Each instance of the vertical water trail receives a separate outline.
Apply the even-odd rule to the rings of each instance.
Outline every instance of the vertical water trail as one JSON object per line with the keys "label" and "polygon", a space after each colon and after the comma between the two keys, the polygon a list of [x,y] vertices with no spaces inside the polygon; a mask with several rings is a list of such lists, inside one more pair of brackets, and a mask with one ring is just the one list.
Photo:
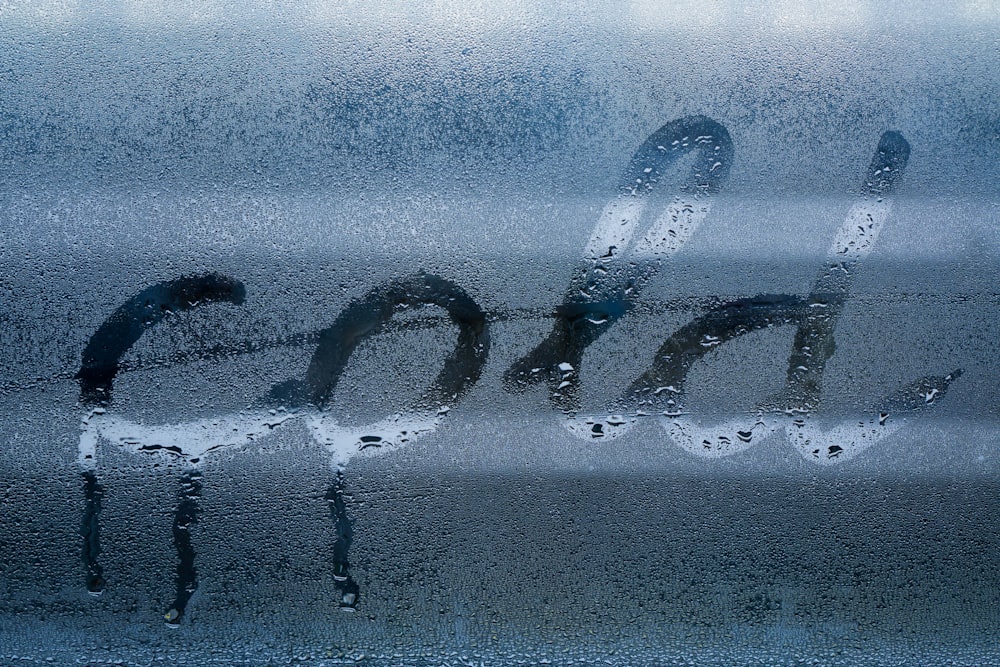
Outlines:
{"label": "vertical water trail", "polygon": [[345,498],[343,470],[337,469],[335,482],[329,489],[326,496],[335,528],[335,538],[333,554],[334,575],[340,597],[339,606],[346,611],[353,611],[358,603],[360,594],[359,587],[350,574],[350,564],[348,558],[353,536],[353,521],[349,518]]}
{"label": "vertical water trail", "polygon": [[174,513],[172,531],[178,562],[176,574],[176,592],[174,601],[164,616],[167,625],[175,627],[180,624],[192,595],[197,588],[197,571],[195,567],[195,552],[191,539],[191,528],[196,524],[199,511],[198,502],[201,490],[201,473],[196,470],[188,470],[181,476],[178,494],[178,501]]}
{"label": "vertical water trail", "polygon": [[104,489],[93,470],[85,470],[82,474],[85,499],[85,505],[81,525],[82,547],[82,557],[86,572],[86,586],[89,593],[93,595],[99,595],[103,593],[105,584],[103,570],[99,562],[100,550],[99,521],[104,493]]}

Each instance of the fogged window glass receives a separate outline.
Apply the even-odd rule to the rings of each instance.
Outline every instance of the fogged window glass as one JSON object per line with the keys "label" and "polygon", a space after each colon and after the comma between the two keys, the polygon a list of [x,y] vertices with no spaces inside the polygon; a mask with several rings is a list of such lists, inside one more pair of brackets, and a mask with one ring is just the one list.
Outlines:
{"label": "fogged window glass", "polygon": [[1000,114],[1000,9],[987,2],[912,7],[902,3],[599,3],[573,8],[540,3],[173,3],[107,1],[80,4],[42,1],[0,7],[0,403],[0,662],[7,664],[594,664],[991,664],[1000,660],[997,381]]}

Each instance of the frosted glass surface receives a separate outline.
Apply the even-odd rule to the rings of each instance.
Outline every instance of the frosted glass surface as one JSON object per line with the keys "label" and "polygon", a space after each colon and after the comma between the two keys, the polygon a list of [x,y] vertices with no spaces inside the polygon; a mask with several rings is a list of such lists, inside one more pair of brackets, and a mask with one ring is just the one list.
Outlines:
{"label": "frosted glass surface", "polygon": [[1000,329],[1000,6],[994,3],[679,3],[379,2],[0,2],[0,663],[9,664],[647,664],[1000,665],[1000,362],[994,348]]}

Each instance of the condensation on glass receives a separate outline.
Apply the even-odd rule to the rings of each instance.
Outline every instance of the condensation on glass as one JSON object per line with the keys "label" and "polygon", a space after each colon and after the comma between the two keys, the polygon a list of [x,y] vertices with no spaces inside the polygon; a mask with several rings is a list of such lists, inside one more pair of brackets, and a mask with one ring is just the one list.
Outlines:
{"label": "condensation on glass", "polygon": [[989,664],[1000,661],[1000,600],[998,310],[1000,107],[1000,8],[986,1],[911,8],[902,3],[595,3],[584,9],[537,3],[198,3],[39,2],[0,7],[0,404],[0,663],[249,664],[272,662],[399,664]]}

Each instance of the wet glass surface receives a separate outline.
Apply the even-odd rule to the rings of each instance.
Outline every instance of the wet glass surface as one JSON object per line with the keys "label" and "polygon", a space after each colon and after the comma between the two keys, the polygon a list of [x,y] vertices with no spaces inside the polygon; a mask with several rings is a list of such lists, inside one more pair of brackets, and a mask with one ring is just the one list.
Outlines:
{"label": "wet glass surface", "polygon": [[309,664],[990,664],[998,662],[1000,576],[998,386],[1000,79],[1000,10],[986,2],[948,7],[844,3],[833,8],[723,3],[592,5],[439,3],[418,9],[393,3],[267,5],[37,2],[0,8],[0,480],[0,662],[15,664],[256,664],[297,660]]}

